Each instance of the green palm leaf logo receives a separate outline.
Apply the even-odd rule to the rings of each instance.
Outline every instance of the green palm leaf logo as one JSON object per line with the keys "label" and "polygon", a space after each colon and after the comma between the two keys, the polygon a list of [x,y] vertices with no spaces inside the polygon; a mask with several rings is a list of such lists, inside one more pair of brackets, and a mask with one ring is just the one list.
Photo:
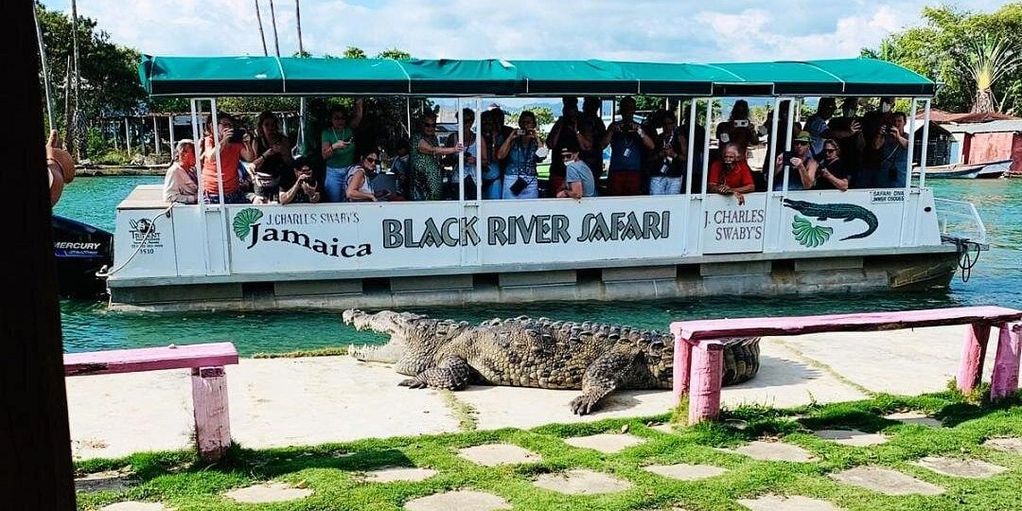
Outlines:
{"label": "green palm leaf logo", "polygon": [[233,231],[240,240],[244,241],[250,230],[250,226],[258,221],[263,216],[262,212],[255,208],[245,208],[236,214],[233,221]]}
{"label": "green palm leaf logo", "polygon": [[792,233],[800,245],[810,248],[814,248],[822,245],[829,239],[833,232],[833,228],[813,225],[809,220],[799,215],[795,215],[792,225]]}

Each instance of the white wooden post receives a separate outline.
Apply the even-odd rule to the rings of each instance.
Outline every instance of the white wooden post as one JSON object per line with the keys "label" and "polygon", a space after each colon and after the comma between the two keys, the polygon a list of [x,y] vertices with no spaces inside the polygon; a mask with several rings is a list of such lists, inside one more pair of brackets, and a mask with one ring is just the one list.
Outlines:
{"label": "white wooden post", "polygon": [[129,120],[125,116],[124,120],[126,140],[126,150],[130,158],[131,152],[131,140]]}
{"label": "white wooden post", "polygon": [[172,160],[174,156],[174,151],[176,144],[174,129],[174,116],[169,114],[168,118],[169,134],[169,147]]}
{"label": "white wooden post", "polygon": [[227,451],[231,444],[227,387],[224,366],[193,369],[191,378],[196,438],[200,458],[208,463],[218,461]]}
{"label": "white wooden post", "polygon": [[157,124],[157,118],[154,114],[152,117],[153,127],[154,143],[155,155],[159,157],[160,151],[160,143],[159,132]]}

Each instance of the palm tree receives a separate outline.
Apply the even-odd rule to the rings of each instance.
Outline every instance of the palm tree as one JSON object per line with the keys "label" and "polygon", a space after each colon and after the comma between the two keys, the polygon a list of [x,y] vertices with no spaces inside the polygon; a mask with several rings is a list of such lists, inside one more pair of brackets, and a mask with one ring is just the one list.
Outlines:
{"label": "palm tree", "polygon": [[976,89],[971,109],[971,113],[979,113],[998,112],[999,110],[992,88],[995,83],[1007,74],[1011,73],[1022,64],[1022,56],[1011,47],[1007,40],[987,34],[982,37],[973,39],[965,43],[963,48],[956,52],[957,60],[963,75],[974,83]]}
{"label": "palm tree", "polygon": [[297,31],[298,41],[298,52],[299,56],[304,57],[306,56],[304,50],[303,45],[301,23],[300,4],[300,0],[295,0],[296,14]]}
{"label": "palm tree", "polygon": [[269,3],[271,11],[271,22],[273,30],[275,47],[275,53],[278,58],[280,57],[280,53],[279,42],[276,23],[275,16],[274,0],[269,0]]}
{"label": "palm tree", "polygon": [[262,45],[264,52],[264,56],[268,56],[268,52],[264,33],[259,4],[259,0],[254,0],[255,7],[255,11],[257,19]]}

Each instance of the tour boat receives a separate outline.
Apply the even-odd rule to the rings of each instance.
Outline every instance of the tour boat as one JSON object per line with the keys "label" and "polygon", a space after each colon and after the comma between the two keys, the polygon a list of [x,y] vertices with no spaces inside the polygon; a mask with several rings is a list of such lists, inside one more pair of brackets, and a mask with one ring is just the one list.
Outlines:
{"label": "tour boat", "polygon": [[[466,200],[463,187],[454,201],[295,204],[291,205],[214,204],[166,205],[157,186],[138,186],[116,209],[115,260],[107,281],[112,307],[149,310],[394,307],[545,301],[667,299],[713,296],[875,292],[896,289],[946,288],[969,244],[986,244],[984,225],[971,204],[939,199],[925,185],[926,171],[903,188],[836,191],[774,191],[747,194],[743,205],[732,196],[692,192],[706,189],[708,157],[698,170],[688,163],[685,189],[678,195],[520,200]],[[496,99],[514,97],[543,98],[590,95],[608,98],[635,95],[681,98],[689,104],[678,120],[693,127],[698,119],[711,128],[718,120],[709,104],[725,98],[759,98],[771,103],[775,112],[789,102],[788,119],[773,118],[771,133],[784,133],[805,97],[889,96],[910,98],[909,133],[914,137],[917,110],[928,114],[936,84],[922,76],[891,63],[867,59],[706,64],[587,61],[420,60],[241,57],[144,57],[139,70],[144,87],[152,97],[191,97],[194,133],[204,112],[216,112],[218,96],[394,96],[406,98],[454,98],[459,106],[482,110]],[[710,137],[697,149],[691,132],[689,154],[709,151]],[[773,190],[773,155],[768,160],[768,190]],[[692,187],[692,175],[702,176],[702,186]]]}

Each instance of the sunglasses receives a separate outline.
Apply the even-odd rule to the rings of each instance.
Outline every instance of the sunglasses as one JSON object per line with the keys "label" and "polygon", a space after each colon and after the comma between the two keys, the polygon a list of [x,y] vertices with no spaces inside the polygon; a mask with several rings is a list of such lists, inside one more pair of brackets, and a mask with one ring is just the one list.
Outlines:
{"label": "sunglasses", "polygon": [[806,146],[810,144],[808,142],[800,141],[795,141],[795,143],[794,144],[798,146]]}
{"label": "sunglasses", "polygon": [[823,151],[826,153],[835,153],[836,151],[836,149],[832,148],[827,148]]}
{"label": "sunglasses", "polygon": [[368,157],[364,160],[368,163],[375,163],[379,160],[376,158],[372,157]]}

